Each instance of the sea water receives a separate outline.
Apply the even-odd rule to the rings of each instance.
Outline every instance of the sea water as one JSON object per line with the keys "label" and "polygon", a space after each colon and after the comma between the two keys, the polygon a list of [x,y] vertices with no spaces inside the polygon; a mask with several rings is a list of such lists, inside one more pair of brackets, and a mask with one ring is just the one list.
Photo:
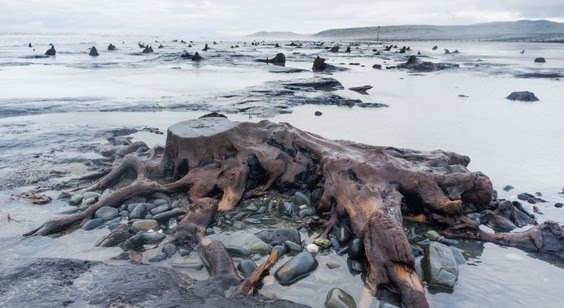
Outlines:
{"label": "sea water", "polygon": [[[373,70],[372,65],[393,66],[406,61],[407,54],[383,53],[379,57],[373,49],[382,50],[383,46],[374,42],[327,42],[323,47],[303,40],[301,48],[286,46],[291,41],[279,41],[280,48],[274,47],[274,40],[253,47],[251,38],[201,38],[129,36],[0,34],[0,188],[0,224],[4,227],[0,237],[0,258],[3,262],[22,257],[57,256],[108,261],[119,249],[94,248],[93,243],[108,230],[75,233],[58,239],[40,238],[21,240],[20,236],[66,207],[60,200],[41,207],[11,200],[10,195],[33,187],[34,183],[49,183],[86,174],[86,160],[99,158],[90,147],[105,142],[103,131],[126,127],[141,129],[147,126],[165,132],[167,127],[179,121],[195,118],[211,111],[230,111],[230,96],[281,81],[320,76],[310,70],[314,58],[319,55],[328,63],[349,69],[329,75],[341,82],[345,89],[336,91],[340,96],[390,106],[376,109],[367,108],[307,105],[292,108],[285,114],[235,113],[226,114],[233,120],[288,122],[297,127],[333,139],[347,139],[362,143],[427,150],[441,149],[471,156],[470,171],[481,171],[490,177],[500,197],[512,200],[521,192],[540,192],[547,203],[537,204],[544,214],[536,215],[539,222],[549,219],[564,223],[564,209],[555,208],[554,203],[563,202],[564,171],[563,152],[564,81],[556,76],[564,73],[564,44],[453,41],[443,42],[392,42],[400,46],[410,46],[413,54],[421,52],[420,61],[457,63],[461,68],[437,72],[419,73],[393,69]],[[564,277],[562,263],[545,261],[516,249],[481,243],[467,243],[468,264],[460,266],[459,280],[452,293],[428,292],[428,301],[435,307],[562,307],[561,287]],[[335,255],[319,256],[321,266],[312,276],[286,288],[274,283],[263,287],[264,294],[293,300],[316,307],[321,307],[328,290],[339,286],[359,300],[363,291],[361,277],[348,274],[345,262]],[[286,55],[286,66],[305,70],[292,73],[273,73],[273,66],[255,61],[274,57],[280,51]],[[532,103],[516,102],[505,99],[512,91],[533,91],[540,100]],[[151,145],[164,144],[164,136],[141,131],[133,137]],[[342,48],[353,43],[351,53],[329,53],[324,47],[339,43]],[[184,51],[201,53],[205,60],[193,62],[179,57]],[[360,85],[373,85],[366,96],[346,89]],[[58,51],[56,57],[41,57],[51,42]],[[326,269],[322,264],[329,261],[343,263],[337,271]],[[138,43],[152,45],[154,54],[142,54]],[[89,57],[88,50],[95,45],[101,56]],[[535,57],[546,57],[547,63],[533,63]],[[109,42],[117,46],[117,51],[106,51]],[[457,54],[445,54],[443,49],[460,50]],[[510,184],[516,188],[506,193],[501,189]],[[184,40],[193,45],[173,43],[172,39]],[[211,50],[201,51],[206,42]]]}

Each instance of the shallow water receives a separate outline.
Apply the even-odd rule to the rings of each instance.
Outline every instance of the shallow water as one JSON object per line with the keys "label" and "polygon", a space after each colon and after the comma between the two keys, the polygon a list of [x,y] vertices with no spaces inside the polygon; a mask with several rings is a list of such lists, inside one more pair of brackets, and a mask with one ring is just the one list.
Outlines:
{"label": "shallow water", "polygon": [[[331,75],[346,88],[334,92],[347,98],[390,105],[379,109],[310,105],[291,108],[291,113],[248,113],[229,114],[230,119],[256,121],[266,118],[273,121],[282,121],[331,139],[348,139],[363,143],[428,150],[439,149],[461,153],[472,157],[469,169],[482,171],[491,178],[500,196],[514,200],[520,192],[541,192],[548,202],[539,205],[544,215],[536,215],[539,222],[549,219],[564,223],[564,209],[554,208],[554,203],[563,202],[564,168],[561,158],[564,148],[562,124],[564,84],[562,80],[546,78],[516,78],[523,73],[561,73],[564,69],[564,45],[556,44],[462,42],[409,42],[415,53],[419,49],[430,61],[459,63],[461,67],[457,70],[418,74],[401,71],[372,69],[372,64],[395,65],[405,60],[406,55],[392,54],[377,57],[371,50],[382,46],[362,42],[348,54],[333,54],[304,42],[304,48],[261,46],[242,45],[243,40],[208,42],[213,50],[201,52],[204,41],[196,41],[192,49],[164,38],[143,38],[144,43],[165,40],[164,49],[156,49],[157,43],[151,43],[156,54],[140,55],[136,37],[0,35],[0,188],[0,225],[4,226],[0,238],[0,261],[5,262],[18,257],[57,256],[109,261],[120,249],[99,249],[92,246],[108,230],[82,231],[57,239],[45,238],[21,240],[20,236],[64,208],[58,200],[42,207],[9,199],[10,194],[43,184],[47,185],[88,173],[86,161],[101,158],[92,150],[109,136],[108,131],[124,127],[157,128],[163,133],[171,124],[213,111],[227,111],[251,90],[260,87],[270,89],[276,81],[320,76],[309,71],[288,74],[271,72],[273,66],[253,61],[285,52],[288,67],[310,70],[313,58],[319,54],[332,64],[349,68]],[[503,306],[562,307],[560,291],[564,275],[563,265],[543,261],[519,250],[488,244],[473,244],[463,248],[469,257],[468,264],[460,266],[460,276],[453,293],[428,293],[429,302],[435,307],[484,307]],[[263,293],[293,300],[317,307],[322,306],[327,290],[339,286],[360,301],[363,288],[361,278],[348,273],[346,259],[333,254],[318,256],[319,268],[309,277],[289,287],[283,287],[274,281],[263,288]],[[534,103],[513,102],[504,99],[511,91],[533,91],[541,100]],[[164,144],[164,136],[140,130],[134,137],[151,145]],[[206,60],[197,64],[177,58],[184,49],[200,52]],[[51,41],[58,50],[56,58],[31,58],[43,54]],[[345,89],[366,84],[374,85],[367,96]],[[97,45],[100,57],[88,57],[88,47]],[[325,262],[339,262],[340,268],[329,271]],[[445,55],[442,48],[459,49],[460,54]],[[120,49],[116,52],[104,51],[110,41]],[[547,64],[532,63],[536,56],[546,57]],[[205,271],[192,272],[199,279],[206,279]],[[508,193],[501,189],[508,183],[516,188]],[[36,52],[26,46],[31,40]],[[321,111],[323,116],[315,117],[314,111]],[[265,106],[271,101],[252,103]],[[439,45],[437,52],[430,49],[433,45]],[[16,221],[7,222],[7,214]],[[241,48],[228,48],[237,43]]]}

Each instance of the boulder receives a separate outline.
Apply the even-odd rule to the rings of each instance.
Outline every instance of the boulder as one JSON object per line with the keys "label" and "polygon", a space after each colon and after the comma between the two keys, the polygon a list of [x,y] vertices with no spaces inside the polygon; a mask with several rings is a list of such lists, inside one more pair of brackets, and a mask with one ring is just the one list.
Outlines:
{"label": "boulder", "polygon": [[517,101],[523,101],[528,102],[537,101],[539,100],[535,95],[533,92],[527,91],[516,91],[518,92],[513,92],[505,98],[507,99]]}
{"label": "boulder", "polygon": [[54,47],[55,46],[51,44],[50,50],[49,48],[45,53],[45,55],[50,56],[54,56],[56,55],[56,51]]}
{"label": "boulder", "polygon": [[453,289],[459,274],[458,265],[451,249],[446,245],[436,242],[431,242],[425,249],[425,255],[422,260],[422,264],[426,281],[432,286]]}
{"label": "boulder", "polygon": [[99,56],[99,52],[98,54],[97,50],[95,46],[92,46],[89,53],[90,56]]}
{"label": "boulder", "polygon": [[147,46],[143,49],[142,53],[152,53],[154,52],[151,46]]}
{"label": "boulder", "polygon": [[282,53],[278,53],[273,59],[267,60],[267,63],[271,63],[275,65],[279,65],[284,66],[285,64],[285,55]]}
{"label": "boulder", "polygon": [[328,51],[332,52],[336,52],[335,53],[339,51],[339,47],[338,45],[333,47]]}
{"label": "boulder", "polygon": [[117,49],[116,46],[115,46],[111,43],[109,44],[107,49],[110,51],[113,51]]}
{"label": "boulder", "polygon": [[536,58],[535,58],[534,62],[537,63],[545,63],[546,61],[544,57],[538,57]]}

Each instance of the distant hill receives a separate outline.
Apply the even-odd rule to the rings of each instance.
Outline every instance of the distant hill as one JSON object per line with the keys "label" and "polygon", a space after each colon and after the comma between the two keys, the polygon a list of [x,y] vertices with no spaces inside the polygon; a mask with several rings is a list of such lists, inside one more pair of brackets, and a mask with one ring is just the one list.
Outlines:
{"label": "distant hill", "polygon": [[[497,22],[468,25],[446,26],[424,25],[384,26],[380,27],[379,34],[379,39],[400,39],[411,40],[418,39],[441,40],[466,39],[475,40],[564,40],[564,23],[560,23],[544,20],[522,20],[513,22]],[[312,36],[317,38],[376,39],[378,34],[378,27],[362,27],[358,28],[333,29],[322,31]]]}
{"label": "distant hill", "polygon": [[258,32],[248,35],[248,37],[270,38],[297,38],[304,37],[307,35],[290,32],[278,32],[276,31],[272,32],[264,31],[260,31],[262,32]]}

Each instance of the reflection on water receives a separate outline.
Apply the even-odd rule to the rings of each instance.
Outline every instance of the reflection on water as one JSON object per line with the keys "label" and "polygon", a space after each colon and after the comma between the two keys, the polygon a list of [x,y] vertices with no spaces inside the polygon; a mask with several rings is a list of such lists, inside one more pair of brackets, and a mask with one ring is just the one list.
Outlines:
{"label": "reflection on water", "polygon": [[[106,139],[110,129],[152,127],[164,132],[171,124],[223,108],[230,103],[229,94],[244,96],[249,87],[265,86],[276,81],[319,76],[310,71],[312,59],[319,53],[333,64],[351,69],[331,75],[345,86],[337,94],[364,102],[388,104],[389,108],[371,109],[324,106],[304,106],[293,108],[291,113],[267,117],[271,120],[288,122],[297,127],[334,139],[347,139],[365,143],[427,150],[440,149],[462,153],[471,157],[470,170],[479,170],[490,176],[501,198],[515,199],[519,192],[541,192],[548,203],[538,205],[544,214],[537,217],[540,222],[549,219],[564,222],[564,209],[554,208],[554,203],[563,202],[564,170],[561,155],[564,151],[562,118],[564,107],[561,102],[564,84],[561,80],[514,78],[521,73],[560,73],[564,68],[564,47],[560,44],[451,42],[409,42],[413,51],[420,50],[428,61],[460,63],[459,70],[418,75],[403,71],[371,69],[373,64],[392,66],[405,60],[405,55],[393,54],[378,58],[371,50],[379,45],[368,46],[364,43],[350,54],[332,54],[305,44],[303,48],[258,46],[230,49],[237,41],[224,41],[201,55],[206,59],[197,66],[176,57],[188,47],[170,43],[152,55],[140,55],[135,37],[21,36],[0,36],[0,186],[6,190],[0,193],[0,263],[23,257],[52,256],[108,261],[121,252],[118,248],[95,248],[94,243],[109,230],[81,231],[56,239],[47,237],[22,239],[21,234],[37,226],[63,209],[64,205],[59,200],[41,207],[8,199],[11,193],[85,174],[88,168],[83,163],[100,157],[93,149]],[[459,246],[467,258],[467,263],[460,266],[460,276],[453,293],[427,293],[432,307],[562,307],[560,291],[564,276],[562,263],[546,262],[516,249],[475,242],[461,242]],[[345,258],[331,253],[318,255],[319,267],[311,276],[285,288],[270,278],[261,293],[321,307],[329,290],[339,286],[360,302],[365,291],[360,275],[350,275]],[[272,67],[253,61],[273,56],[282,50],[286,55],[288,67],[308,70],[290,74],[269,72]],[[533,104],[513,102],[504,99],[511,91],[532,90],[541,100]],[[150,145],[163,144],[165,136],[139,131],[133,137]],[[52,41],[60,52],[55,58],[34,58]],[[245,239],[249,233],[216,234],[217,238],[232,242]],[[375,86],[365,96],[345,89],[365,84]],[[262,120],[261,115],[229,114],[232,120]],[[87,56],[88,47],[96,44],[101,55],[94,59]],[[198,279],[207,279],[205,271],[183,270]],[[109,53],[102,48],[112,41],[119,52]],[[537,56],[547,57],[547,63],[539,66],[531,61]],[[443,55],[442,48],[461,50],[459,55]],[[181,257],[177,256],[161,264],[169,267]],[[200,50],[204,42],[196,42],[190,52]],[[501,188],[509,183],[515,190],[505,192]],[[30,40],[36,48],[35,52],[25,47]],[[326,263],[337,263],[339,268],[329,269]],[[431,51],[432,45],[440,45],[439,51]],[[323,116],[314,116],[314,111],[321,111]],[[55,200],[58,192],[49,192]],[[307,242],[312,239],[302,233]]]}

